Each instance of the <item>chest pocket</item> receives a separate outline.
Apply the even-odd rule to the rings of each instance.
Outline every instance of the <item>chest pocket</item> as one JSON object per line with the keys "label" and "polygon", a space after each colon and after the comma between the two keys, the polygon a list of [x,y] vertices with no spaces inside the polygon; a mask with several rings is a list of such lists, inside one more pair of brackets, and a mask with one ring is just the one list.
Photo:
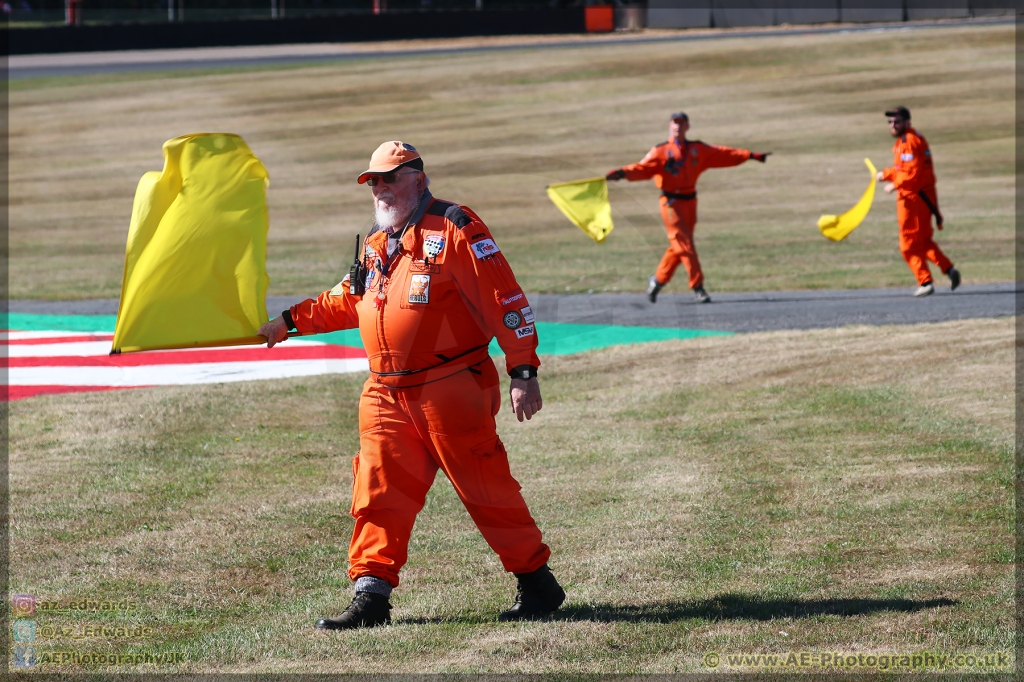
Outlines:
{"label": "chest pocket", "polygon": [[423,259],[414,259],[410,257],[403,260],[403,266],[396,275],[396,281],[392,283],[393,295],[400,296],[400,308],[416,310],[416,309],[436,311],[444,308],[453,285],[450,275],[441,263],[433,262],[425,263]]}

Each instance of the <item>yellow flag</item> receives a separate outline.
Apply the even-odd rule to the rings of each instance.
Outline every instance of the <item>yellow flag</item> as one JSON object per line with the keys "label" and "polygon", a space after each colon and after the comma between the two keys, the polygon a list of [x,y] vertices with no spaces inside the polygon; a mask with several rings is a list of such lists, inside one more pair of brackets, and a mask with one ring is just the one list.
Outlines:
{"label": "yellow flag", "polygon": [[555,184],[547,187],[548,196],[567,218],[597,242],[602,242],[614,227],[612,219],[606,179],[600,177],[571,182]]}
{"label": "yellow flag", "polygon": [[259,343],[264,340],[255,333],[267,319],[265,297],[269,282],[265,269],[268,216],[265,199],[269,178],[266,169],[240,136],[228,134],[192,134],[170,140],[163,145],[164,170],[145,173],[137,188],[127,242],[124,275],[112,352]]}
{"label": "yellow flag", "polygon": [[875,190],[876,176],[877,171],[870,160],[866,158],[864,160],[871,174],[868,188],[855,206],[840,216],[830,215],[823,215],[819,218],[818,226],[823,235],[830,240],[839,241],[846,237],[861,223],[868,213],[872,205]]}

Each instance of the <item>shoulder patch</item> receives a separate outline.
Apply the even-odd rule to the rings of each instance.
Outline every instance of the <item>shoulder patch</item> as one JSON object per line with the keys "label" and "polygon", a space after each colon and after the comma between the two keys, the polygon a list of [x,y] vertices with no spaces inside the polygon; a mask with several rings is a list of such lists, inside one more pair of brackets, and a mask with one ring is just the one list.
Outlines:
{"label": "shoulder patch", "polygon": [[452,204],[447,210],[444,215],[444,217],[461,229],[472,222],[468,215],[457,205]]}
{"label": "shoulder patch", "polygon": [[434,200],[427,210],[427,214],[442,216],[454,224],[460,229],[472,222],[468,215],[455,203],[439,200]]}
{"label": "shoulder patch", "polygon": [[451,202],[435,199],[428,208],[426,212],[431,215],[444,216],[448,209],[455,205]]}

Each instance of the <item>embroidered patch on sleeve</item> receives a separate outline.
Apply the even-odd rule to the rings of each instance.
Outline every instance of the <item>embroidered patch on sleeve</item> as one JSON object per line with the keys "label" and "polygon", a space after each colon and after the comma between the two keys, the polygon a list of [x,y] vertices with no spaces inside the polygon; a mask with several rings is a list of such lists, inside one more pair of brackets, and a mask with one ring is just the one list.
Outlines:
{"label": "embroidered patch on sleeve", "polygon": [[522,323],[523,319],[519,313],[515,311],[510,311],[503,316],[503,324],[510,329],[517,329]]}
{"label": "embroidered patch on sleeve", "polygon": [[510,295],[502,295],[498,297],[499,301],[502,306],[507,306],[511,304],[524,298],[524,295],[521,291]]}
{"label": "embroidered patch on sleeve", "polygon": [[516,334],[518,338],[523,338],[534,335],[535,330],[532,324],[531,326],[523,327],[516,330]]}
{"label": "embroidered patch on sleeve", "polygon": [[471,246],[477,259],[483,259],[497,254],[500,250],[492,239],[485,239],[471,244]]}
{"label": "embroidered patch on sleeve", "polygon": [[430,275],[424,274],[411,275],[410,286],[408,299],[409,303],[428,304],[429,300]]}
{"label": "embroidered patch on sleeve", "polygon": [[535,319],[531,306],[527,306],[520,309],[523,319],[527,323],[533,323]]}

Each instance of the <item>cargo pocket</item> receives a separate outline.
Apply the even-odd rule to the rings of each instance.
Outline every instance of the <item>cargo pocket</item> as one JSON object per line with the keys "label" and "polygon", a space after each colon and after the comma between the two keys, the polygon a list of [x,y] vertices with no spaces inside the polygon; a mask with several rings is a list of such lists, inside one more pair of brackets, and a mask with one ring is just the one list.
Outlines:
{"label": "cargo pocket", "polygon": [[470,494],[476,504],[487,505],[501,505],[519,494],[520,486],[511,474],[506,451],[500,437],[493,435],[471,448],[471,463],[473,490]]}
{"label": "cargo pocket", "polygon": [[359,461],[360,457],[358,452],[352,461],[352,478],[353,476],[351,498],[350,515],[355,518],[357,515],[357,509],[365,508],[367,501],[365,495],[359,495],[358,491],[360,490],[359,481]]}

